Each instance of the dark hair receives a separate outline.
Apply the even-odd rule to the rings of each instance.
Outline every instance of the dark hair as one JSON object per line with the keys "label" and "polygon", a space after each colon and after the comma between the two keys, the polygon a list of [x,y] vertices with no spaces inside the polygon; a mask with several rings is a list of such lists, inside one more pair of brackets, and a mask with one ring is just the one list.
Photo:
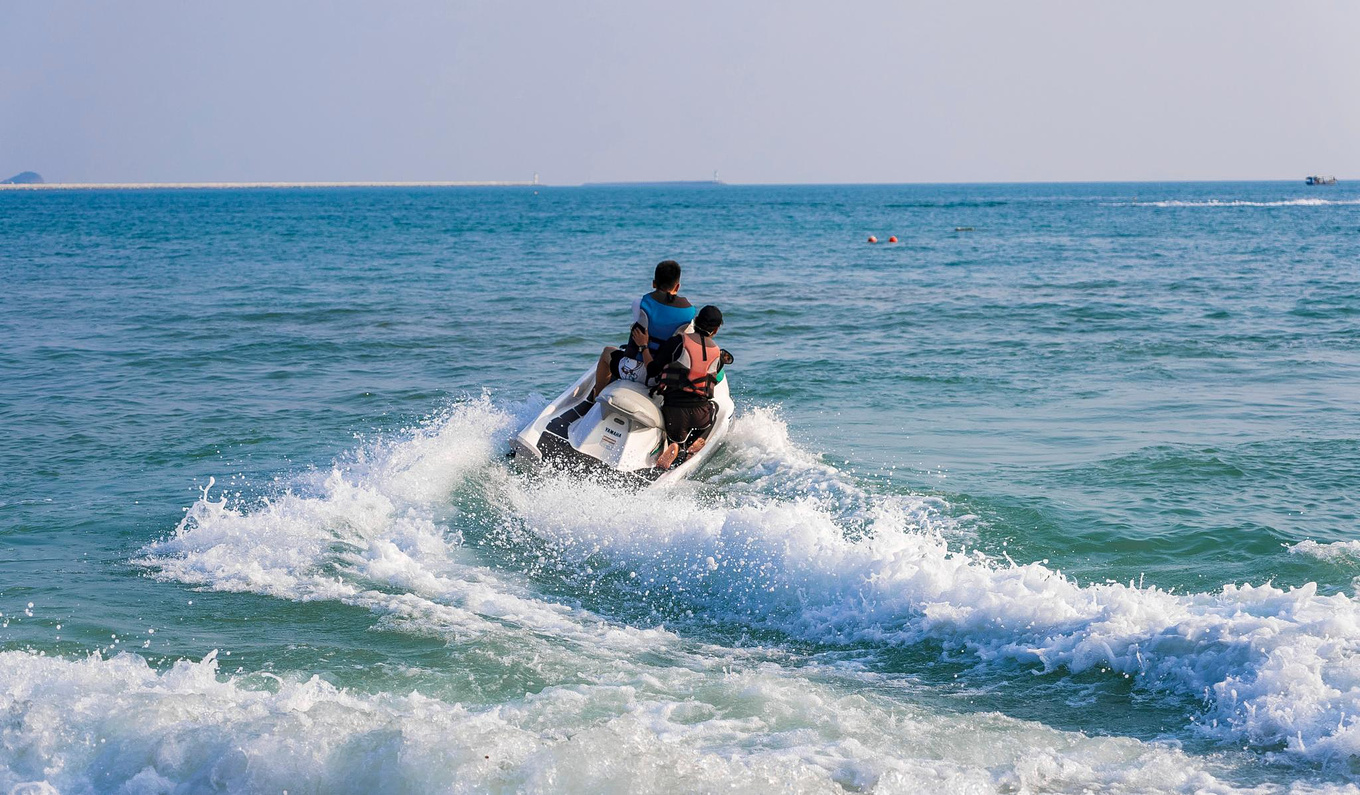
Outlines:
{"label": "dark hair", "polygon": [[656,289],[668,290],[677,286],[680,280],[681,270],[679,263],[673,260],[666,260],[661,262],[656,266],[654,278]]}
{"label": "dark hair", "polygon": [[721,327],[723,320],[721,312],[716,306],[710,305],[706,305],[698,312],[695,322],[695,328],[700,332],[711,336]]}

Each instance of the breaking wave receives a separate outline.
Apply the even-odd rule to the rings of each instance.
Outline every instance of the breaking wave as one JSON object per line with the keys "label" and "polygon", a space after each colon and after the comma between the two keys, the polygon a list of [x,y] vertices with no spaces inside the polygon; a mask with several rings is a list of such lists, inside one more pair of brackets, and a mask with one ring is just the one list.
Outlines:
{"label": "breaking wave", "polygon": [[[646,597],[669,554],[697,563],[672,567],[691,582],[722,571],[735,605],[757,606],[772,598],[755,572],[780,578],[770,565],[796,566],[817,577],[800,545],[782,558],[769,547],[778,505],[805,534],[831,533],[866,507],[865,495],[835,471],[789,443],[781,425],[768,411],[748,415],[734,434],[724,478],[747,472],[732,507],[709,504],[700,492],[713,484],[633,497],[640,535],[630,543],[612,534],[625,526],[601,520],[601,508],[619,497],[599,485],[559,479],[522,480],[500,464],[499,447],[516,417],[484,399],[467,403],[396,441],[374,446],[284,492],[248,505],[230,505],[206,491],[172,535],[149,546],[140,562],[159,576],[223,591],[259,593],[295,601],[333,600],[370,609],[384,629],[499,647],[536,663],[545,684],[497,703],[458,703],[418,692],[361,694],[318,678],[220,671],[216,653],[158,671],[136,654],[66,660],[29,652],[0,652],[0,789],[15,792],[325,791],[336,792],[516,791],[665,792],[669,791],[814,792],[843,789],[888,792],[1066,791],[1229,792],[1222,765],[1189,756],[1172,745],[1086,735],[993,714],[954,714],[913,706],[877,693],[866,673],[813,663],[786,668],[777,650],[716,648],[659,627],[640,628],[536,592],[526,571],[489,568],[455,525],[478,527],[471,514],[495,506],[482,521],[487,541],[499,531],[537,534],[534,574],[568,563],[592,537],[599,578],[626,567],[638,575],[615,578],[632,598]],[[805,502],[756,497],[762,477],[821,484]],[[924,525],[944,521],[932,500],[905,499],[890,512]],[[745,528],[746,548],[710,543],[728,525]],[[538,520],[560,509],[566,513],[545,525]]]}
{"label": "breaking wave", "polygon": [[737,505],[706,505],[679,495],[657,495],[620,517],[604,489],[549,480],[514,493],[513,512],[535,534],[552,542],[565,572],[587,563],[624,572],[640,591],[661,593],[698,614],[832,646],[909,646],[931,638],[985,660],[1010,659],[1048,671],[1109,671],[1134,678],[1138,686],[1202,698],[1206,706],[1198,727],[1209,735],[1317,759],[1360,757],[1360,605],[1349,595],[1320,595],[1315,584],[1286,590],[1269,585],[1226,585],[1216,592],[1180,594],[1134,584],[1082,584],[1040,563],[1001,562],[951,545],[944,530],[949,524],[930,498],[883,498],[867,508],[862,527],[851,533],[821,498],[747,500]]}
{"label": "breaking wave", "polygon": [[[986,660],[1009,659],[1047,671],[1109,670],[1151,690],[1181,693],[1205,700],[1199,728],[1212,736],[1319,759],[1360,757],[1360,605],[1348,595],[1319,595],[1315,586],[1226,585],[1216,592],[1180,594],[1134,584],[1082,584],[1040,563],[996,560],[951,542],[959,521],[937,497],[876,496],[791,442],[782,423],[769,411],[748,412],[738,423],[708,482],[620,497],[614,488],[564,477],[520,479],[501,464],[498,450],[515,417],[485,398],[462,405],[403,439],[368,451],[313,483],[310,497],[291,491],[249,507],[232,507],[204,495],[172,536],[148,547],[142,562],[161,576],[218,590],[250,591],[293,600],[331,599],[366,607],[395,626],[422,622],[454,635],[515,631],[538,652],[550,656],[556,645],[542,638],[573,637],[600,655],[629,656],[644,644],[675,643],[671,630],[645,629],[540,594],[534,583],[550,576],[630,602],[642,601],[670,616],[695,615],[828,646],[904,647],[930,639]],[[475,544],[449,528],[459,520],[458,491],[468,491],[481,509]],[[528,550],[520,568],[490,568],[477,554],[496,548]]]}
{"label": "breaking wave", "polygon": [[[1360,612],[1352,598],[1262,585],[1183,595],[1129,585],[1082,585],[1039,563],[1002,562],[961,548],[969,519],[935,496],[877,495],[792,442],[776,413],[756,409],[741,417],[706,479],[670,490],[629,493],[566,477],[522,478],[504,465],[500,450],[519,417],[485,397],[461,405],[396,439],[375,444],[271,497],[235,505],[206,491],[171,535],[148,546],[138,562],[156,576],[220,591],[252,592],[293,601],[334,601],[369,609],[382,629],[499,647],[536,662],[542,686],[488,706],[411,693],[353,693],[322,680],[219,671],[215,655],[158,671],[136,654],[69,660],[20,651],[0,653],[0,788],[18,792],[316,789],[327,791],[633,791],[720,788],[752,792],[874,788],[878,791],[1231,791],[1231,763],[1136,739],[1087,736],[1008,717],[926,709],[885,695],[862,667],[801,657],[795,666],[783,661],[778,636],[832,648],[899,648],[930,639],[980,660],[1009,659],[1043,670],[1113,670],[1151,689],[1190,693],[1206,699],[1199,727],[1214,738],[1280,748],[1296,759],[1348,760],[1360,754],[1354,718],[1360,711]],[[769,644],[729,648],[703,640],[704,621],[774,633]],[[646,604],[672,624],[628,621],[627,604]],[[552,582],[592,595],[588,602],[552,596]]]}
{"label": "breaking wave", "polygon": [[1091,737],[994,715],[945,716],[781,674],[775,665],[735,669],[730,660],[667,668],[637,666],[599,684],[549,687],[494,706],[461,705],[420,694],[361,694],[340,689],[322,680],[221,674],[215,654],[158,672],[135,654],[67,660],[23,652],[1,652],[0,789],[10,793],[331,792],[335,793],[522,792],[529,793],[719,791],[740,793],[853,791],[971,793],[985,791],[1234,792],[1209,765],[1170,746],[1123,738]]}
{"label": "breaking wave", "polygon": [[1326,543],[1321,543],[1310,540],[1305,540],[1289,547],[1288,551],[1292,554],[1304,555],[1315,559],[1339,563],[1360,563],[1360,541],[1351,540]]}

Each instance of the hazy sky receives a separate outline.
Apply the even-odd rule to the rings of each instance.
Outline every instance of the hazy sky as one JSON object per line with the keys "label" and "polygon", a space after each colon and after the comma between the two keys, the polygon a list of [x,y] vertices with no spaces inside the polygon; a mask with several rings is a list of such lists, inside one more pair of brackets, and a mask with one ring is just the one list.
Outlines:
{"label": "hazy sky", "polygon": [[1314,171],[1360,178],[1360,2],[821,2],[453,2],[344,3],[0,2],[0,178],[30,168],[52,181],[431,180],[528,179],[536,171],[546,183],[633,179],[703,179],[717,169],[730,182],[858,182],[1299,178]]}

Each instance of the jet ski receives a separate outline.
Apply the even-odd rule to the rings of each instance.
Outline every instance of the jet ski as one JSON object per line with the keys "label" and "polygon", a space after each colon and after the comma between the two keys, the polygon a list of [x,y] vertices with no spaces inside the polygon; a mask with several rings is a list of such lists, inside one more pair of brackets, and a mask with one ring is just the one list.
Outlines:
{"label": "jet ski", "polygon": [[511,439],[512,456],[531,465],[544,464],[594,473],[615,473],[640,484],[670,484],[688,477],[707,461],[731,427],[734,408],[725,374],[714,387],[715,419],[704,446],[692,455],[682,450],[675,463],[667,470],[656,469],[655,463],[666,443],[660,396],[652,396],[644,384],[619,379],[606,386],[593,404],[583,404],[595,384],[595,369],[591,368]]}

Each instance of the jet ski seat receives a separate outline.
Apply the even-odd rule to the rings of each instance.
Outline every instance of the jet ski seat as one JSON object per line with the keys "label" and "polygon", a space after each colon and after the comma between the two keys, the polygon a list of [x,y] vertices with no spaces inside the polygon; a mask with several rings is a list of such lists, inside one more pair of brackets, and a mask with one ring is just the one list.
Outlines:
{"label": "jet ski seat", "polygon": [[636,383],[622,380],[608,384],[598,397],[597,401],[612,410],[629,417],[643,427],[664,428],[664,423],[660,409],[649,395],[645,387]]}

